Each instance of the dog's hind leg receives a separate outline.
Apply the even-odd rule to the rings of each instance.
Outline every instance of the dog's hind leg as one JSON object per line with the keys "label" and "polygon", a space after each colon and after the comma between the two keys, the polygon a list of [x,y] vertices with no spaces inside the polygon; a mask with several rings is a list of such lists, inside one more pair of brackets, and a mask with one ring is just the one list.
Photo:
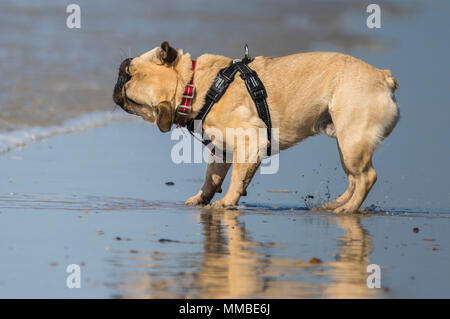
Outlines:
{"label": "dog's hind leg", "polygon": [[350,213],[358,210],[376,181],[377,175],[372,165],[372,158],[374,150],[381,141],[391,133],[399,118],[399,112],[395,101],[394,92],[397,87],[397,83],[389,71],[373,70],[369,72],[363,68],[350,73],[340,84],[333,97],[333,103],[329,110],[335,129],[339,148],[344,169],[349,177],[349,191],[343,194],[337,201],[343,203],[332,211],[338,213]]}
{"label": "dog's hind leg", "polygon": [[[336,112],[333,121],[335,125],[338,145],[343,168],[349,178],[349,189],[340,197],[335,201],[339,204],[334,208],[333,212],[338,213],[351,213],[357,211],[365,199],[368,193],[376,181],[376,174],[372,164],[372,157],[374,149],[380,140],[379,133],[383,127],[370,112],[367,111],[368,106],[361,103],[359,107],[351,102],[345,107],[345,113]],[[366,112],[363,111],[366,107]]]}
{"label": "dog's hind leg", "polygon": [[186,200],[185,205],[195,205],[208,204],[214,196],[216,192],[221,192],[221,186],[232,163],[222,163],[210,162],[208,165],[205,180],[203,185],[200,191],[195,195]]}
{"label": "dog's hind leg", "polygon": [[339,145],[338,141],[337,144],[341,160],[341,164],[344,171],[347,175],[348,181],[348,187],[346,191],[335,200],[329,202],[325,204],[322,208],[328,210],[333,210],[345,204],[352,196],[355,189],[355,181],[353,176],[349,171],[345,165],[345,163],[342,156],[342,152],[339,146]]}
{"label": "dog's hind leg", "polygon": [[372,164],[373,147],[369,144],[371,143],[361,142],[341,147],[345,165],[349,172],[349,189],[341,197],[337,199],[337,203],[343,203],[333,210],[336,213],[347,213],[356,212],[362,204],[373,185],[376,183],[377,176]]}

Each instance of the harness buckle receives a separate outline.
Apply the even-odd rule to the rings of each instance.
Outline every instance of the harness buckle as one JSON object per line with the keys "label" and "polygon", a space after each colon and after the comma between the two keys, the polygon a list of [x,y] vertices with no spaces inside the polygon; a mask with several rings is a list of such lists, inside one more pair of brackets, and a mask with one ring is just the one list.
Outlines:
{"label": "harness buckle", "polygon": [[195,95],[196,91],[196,89],[194,85],[192,84],[187,84],[186,87],[187,88],[192,88],[188,90],[185,89],[185,93],[187,92],[187,94],[185,94],[184,93],[182,97],[185,98],[193,99]]}
{"label": "harness buckle", "polygon": [[207,93],[207,97],[214,101],[215,102],[217,102],[219,99],[219,92],[216,92],[212,90],[212,88],[210,88],[210,89]]}
{"label": "harness buckle", "polygon": [[217,102],[221,97],[227,88],[229,84],[232,80],[221,71],[217,76],[214,81],[212,86],[210,88],[207,93],[207,97],[208,97],[214,101]]}
{"label": "harness buckle", "polygon": [[190,114],[189,113],[191,109],[191,106],[183,105],[179,105],[177,108],[177,114],[184,115]]}
{"label": "harness buckle", "polygon": [[267,93],[266,93],[265,89],[261,88],[261,89],[256,90],[252,92],[253,94],[254,99],[257,100],[265,99],[267,97]]}
{"label": "harness buckle", "polygon": [[245,83],[252,98],[255,100],[265,99],[267,97],[267,93],[261,81],[256,73],[256,72],[253,71],[247,75],[241,74],[241,76]]}

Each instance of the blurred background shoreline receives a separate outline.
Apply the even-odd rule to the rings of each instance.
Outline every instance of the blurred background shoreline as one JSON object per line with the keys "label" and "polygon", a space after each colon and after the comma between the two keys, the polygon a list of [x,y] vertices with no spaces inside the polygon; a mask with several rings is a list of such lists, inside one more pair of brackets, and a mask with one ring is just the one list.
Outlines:
{"label": "blurred background shoreline", "polygon": [[[233,1],[221,4],[208,5],[203,1],[193,1],[188,4],[184,1],[152,2],[131,1],[126,5],[112,1],[80,1],[82,25],[80,29],[70,29],[65,26],[67,15],[65,2],[51,0],[47,1],[3,1],[0,16],[0,26],[4,31],[0,37],[0,53],[3,79],[0,94],[0,107],[1,113],[0,132],[10,131],[38,126],[61,125],[64,121],[91,112],[118,112],[111,99],[111,85],[121,61],[127,57],[139,55],[157,45],[165,38],[195,57],[205,53],[213,53],[236,57],[242,56],[244,42],[249,43],[252,53],[257,55],[278,56],[313,50],[326,43],[328,47],[347,52],[359,47],[371,50],[386,50],[391,44],[373,35],[352,30],[349,22],[357,12],[365,12],[365,5],[359,1],[282,1],[278,3],[261,0],[250,3],[240,3],[240,12],[235,12],[236,5]],[[406,5],[400,6],[386,1],[383,5],[383,13],[401,18],[409,15],[414,7]]]}

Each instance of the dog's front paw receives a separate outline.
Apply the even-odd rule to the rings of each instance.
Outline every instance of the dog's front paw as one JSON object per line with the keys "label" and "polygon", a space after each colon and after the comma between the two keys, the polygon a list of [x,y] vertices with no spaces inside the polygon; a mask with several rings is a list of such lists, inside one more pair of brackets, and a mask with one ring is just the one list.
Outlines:
{"label": "dog's front paw", "polygon": [[199,194],[193,196],[189,198],[185,201],[185,205],[192,206],[202,205],[205,204],[204,200],[201,195],[201,193],[197,193]]}
{"label": "dog's front paw", "polygon": [[216,208],[230,208],[237,205],[236,204],[236,203],[228,201],[225,198],[214,201],[211,205],[211,207]]}

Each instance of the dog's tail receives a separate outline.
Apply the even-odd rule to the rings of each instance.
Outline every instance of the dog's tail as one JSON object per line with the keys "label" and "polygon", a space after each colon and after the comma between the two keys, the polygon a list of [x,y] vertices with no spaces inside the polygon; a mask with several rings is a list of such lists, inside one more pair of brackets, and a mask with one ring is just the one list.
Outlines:
{"label": "dog's tail", "polygon": [[400,118],[400,110],[395,95],[395,91],[399,86],[398,82],[393,76],[391,70],[385,69],[387,70],[382,70],[384,76],[385,82],[390,92],[387,97],[385,105],[388,106],[385,108],[386,112],[386,118],[382,132],[378,135],[380,135],[379,141],[380,141],[387,137],[392,131],[398,122]]}
{"label": "dog's tail", "polygon": [[393,76],[391,70],[385,69],[387,70],[382,70],[383,74],[384,74],[385,80],[387,84],[392,91],[395,91],[399,86],[398,82]]}

